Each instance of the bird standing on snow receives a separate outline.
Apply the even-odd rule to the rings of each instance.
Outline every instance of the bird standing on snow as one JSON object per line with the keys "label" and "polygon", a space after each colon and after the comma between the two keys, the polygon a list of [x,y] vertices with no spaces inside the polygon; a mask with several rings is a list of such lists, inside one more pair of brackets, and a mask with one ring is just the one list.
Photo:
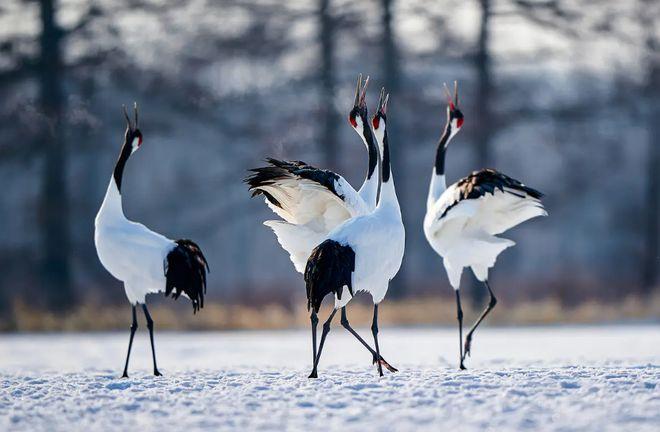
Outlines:
{"label": "bird standing on snow", "polygon": [[124,142],[104,199],[95,221],[95,243],[99,259],[105,268],[116,278],[124,283],[125,292],[132,307],[132,322],[128,349],[123,376],[126,378],[133,339],[137,327],[136,306],[141,304],[149,329],[153,361],[154,375],[161,376],[157,367],[153,334],[153,322],[145,302],[145,295],[165,291],[166,297],[171,294],[175,300],[182,294],[191,299],[194,313],[203,307],[208,264],[200,248],[193,241],[183,239],[174,241],[150,230],[141,224],[128,220],[123,214],[121,191],[124,168],[130,156],[141,146],[143,139],[142,134],[138,127],[137,103],[134,108],[134,123],[132,124],[124,106],[124,114],[128,123]]}
{"label": "bird standing on snow", "polygon": [[[455,82],[453,99],[445,85],[448,98],[447,121],[444,132],[438,144],[434,170],[431,180],[427,202],[427,211],[424,221],[424,233],[431,247],[441,256],[450,282],[456,293],[457,311],[459,330],[459,347],[460,369],[465,369],[464,360],[469,355],[474,331],[496,304],[496,299],[488,282],[488,270],[494,266],[499,254],[507,248],[513,246],[515,242],[496,236],[529,219],[547,214],[541,202],[541,193],[508,176],[491,169],[476,171],[448,187],[445,180],[445,154],[450,141],[462,127],[464,118],[458,107],[458,90]],[[461,275],[464,267],[470,267],[477,279],[485,284],[490,296],[488,305],[467,333],[464,346],[462,338],[462,311],[459,292]]]}
{"label": "bird standing on snow", "polygon": [[[358,192],[341,176],[331,171],[319,169],[300,161],[282,161],[268,158],[269,166],[252,169],[253,174],[245,179],[253,196],[264,195],[267,205],[284,220],[271,220],[263,223],[273,229],[281,245],[288,253],[297,271],[303,273],[311,251],[335,228],[350,218],[368,214],[376,208],[379,180],[378,166],[379,157],[369,121],[366,102],[366,91],[369,78],[362,84],[361,74],[358,78],[353,107],[348,116],[349,123],[362,139],[367,149],[369,160],[366,179]],[[376,353],[351,327],[343,309],[342,314],[342,324],[372,354],[374,363],[379,359],[391,370],[395,370]],[[319,321],[315,312],[310,315],[313,335],[313,364],[316,360],[316,327]]]}
{"label": "bird standing on snow", "polygon": [[373,321],[371,327],[375,345],[374,361],[378,366],[379,375],[383,376],[382,367],[384,366],[393,372],[397,371],[381,357],[378,339],[378,306],[385,296],[391,279],[398,273],[404,253],[405,233],[398,201],[391,172],[389,146],[386,128],[386,113],[388,97],[382,89],[378,111],[371,121],[381,149],[382,181],[378,205],[372,213],[350,219],[329,233],[326,239],[313,250],[307,262],[304,276],[307,290],[308,308],[312,310],[312,324],[314,352],[316,353],[316,316],[323,300],[328,294],[333,294],[335,299],[334,309],[325,323],[310,378],[317,378],[317,368],[331,323],[338,309],[342,308],[342,324],[370,350],[369,346],[349,327],[346,315],[345,306],[357,292],[364,291],[371,294],[374,305]]}

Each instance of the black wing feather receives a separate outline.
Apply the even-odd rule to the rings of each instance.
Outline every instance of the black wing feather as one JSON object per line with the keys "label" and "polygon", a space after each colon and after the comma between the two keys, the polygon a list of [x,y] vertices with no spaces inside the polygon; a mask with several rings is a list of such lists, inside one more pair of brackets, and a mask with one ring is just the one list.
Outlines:
{"label": "black wing feather", "polygon": [[249,189],[252,193],[252,197],[263,194],[270,203],[278,207],[282,208],[281,203],[270,194],[262,189],[264,187],[274,185],[280,181],[293,178],[306,179],[318,183],[343,200],[344,196],[336,191],[335,186],[335,182],[339,179],[339,175],[329,170],[323,170],[310,165],[302,161],[288,161],[271,158],[267,158],[268,166],[255,168],[249,170],[252,174],[245,178],[244,182],[248,184]]}
{"label": "black wing feather", "polygon": [[440,217],[444,217],[452,208],[462,201],[468,199],[477,199],[489,193],[494,195],[496,190],[513,194],[522,198],[529,196],[536,199],[540,199],[544,196],[540,191],[526,186],[519,181],[497,171],[492,169],[483,169],[474,172],[467,176],[457,182],[457,186],[460,192],[457,200],[446,208]]}

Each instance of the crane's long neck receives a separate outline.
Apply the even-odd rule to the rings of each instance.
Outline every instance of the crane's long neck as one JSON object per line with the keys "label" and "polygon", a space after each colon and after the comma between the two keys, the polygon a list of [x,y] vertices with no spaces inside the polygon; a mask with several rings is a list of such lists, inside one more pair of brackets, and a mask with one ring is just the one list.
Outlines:
{"label": "crane's long neck", "polygon": [[437,200],[447,188],[445,174],[445,156],[451,136],[451,124],[448,122],[437,146],[434,169],[432,174],[427,202],[427,208],[430,208]]}
{"label": "crane's long neck", "polygon": [[368,168],[367,175],[358,193],[368,205],[371,210],[375,209],[378,199],[379,175],[378,171],[379,159],[378,151],[375,143],[373,135],[367,121],[363,121],[363,133],[360,134],[368,150]]}
{"label": "crane's long neck", "polygon": [[380,190],[380,195],[377,209],[388,209],[393,211],[398,219],[401,219],[401,215],[400,208],[395,188],[391,167],[390,152],[387,133],[386,129],[384,131],[381,144],[382,159],[381,163],[382,173],[382,182]]}
{"label": "crane's long neck", "polygon": [[122,147],[114,168],[112,177],[108,186],[105,197],[98,214],[99,217],[113,218],[114,217],[124,217],[122,203],[121,190],[123,174],[125,166],[132,152],[131,144],[127,140]]}

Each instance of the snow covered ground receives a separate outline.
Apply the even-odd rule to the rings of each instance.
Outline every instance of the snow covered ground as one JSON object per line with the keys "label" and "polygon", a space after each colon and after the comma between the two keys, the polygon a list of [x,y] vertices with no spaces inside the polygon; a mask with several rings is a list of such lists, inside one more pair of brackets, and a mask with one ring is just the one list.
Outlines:
{"label": "snow covered ground", "polygon": [[[194,333],[157,333],[156,343],[162,377],[151,377],[148,336],[142,331],[136,337],[129,379],[119,379],[128,338],[127,334],[35,335],[0,335],[0,431],[76,430],[327,430],[360,431],[455,430],[660,431],[660,325],[632,325],[626,326],[503,328],[484,328],[475,337],[468,372],[456,370],[458,341],[455,329],[380,329],[384,357],[401,371],[378,379],[370,357],[340,326],[330,333],[317,380],[307,380],[311,362],[309,331]],[[360,330],[370,342],[368,330]]]}

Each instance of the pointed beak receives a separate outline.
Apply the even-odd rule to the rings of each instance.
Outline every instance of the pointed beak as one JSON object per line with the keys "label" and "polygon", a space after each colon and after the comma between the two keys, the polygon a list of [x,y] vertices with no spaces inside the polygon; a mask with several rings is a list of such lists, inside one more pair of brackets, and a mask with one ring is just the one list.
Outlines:
{"label": "pointed beak", "polygon": [[447,98],[447,103],[451,106],[453,105],[452,96],[452,95],[447,86],[446,83],[443,83],[443,87],[445,94],[445,95]]}
{"label": "pointed beak", "polygon": [[387,106],[389,99],[389,92],[387,95],[385,92],[385,88],[383,87],[382,86],[379,98],[378,107],[378,111],[381,115],[385,116],[387,111]]}
{"label": "pointed beak", "polygon": [[[380,110],[383,115],[386,115],[387,111],[388,104],[389,100],[389,93],[385,94],[382,102]],[[384,87],[383,89],[383,94],[384,92]]]}
{"label": "pointed beak", "polygon": [[126,105],[122,105],[125,118],[127,122],[127,126],[129,130],[133,131],[134,129],[131,123],[131,121],[127,110]]}
{"label": "pointed beak", "polygon": [[360,98],[360,93],[362,85],[362,74],[359,74],[357,81],[354,102],[354,107],[358,107],[359,106]]}
{"label": "pointed beak", "polygon": [[446,84],[447,83],[443,83],[443,86],[445,94],[447,98],[447,102],[451,110],[457,109],[459,102],[457,85],[457,81],[454,81],[454,91],[452,96],[452,94]]}
{"label": "pointed beak", "polygon": [[368,75],[361,90],[360,96],[359,99],[359,105],[361,106],[365,106],[366,108],[366,93],[369,81],[369,77]]}
{"label": "pointed beak", "polygon": [[380,124],[380,119],[385,119],[387,110],[387,106],[389,98],[389,94],[385,94],[385,89],[383,86],[380,93],[378,105],[378,109],[376,113],[372,119],[372,124],[374,129],[378,129]]}
{"label": "pointed beak", "polygon": [[385,95],[385,89],[386,88],[382,87],[379,96],[378,107],[378,111],[376,111],[380,113],[382,111],[383,103]]}
{"label": "pointed beak", "polygon": [[138,129],[138,107],[137,102],[134,102],[134,129]]}

